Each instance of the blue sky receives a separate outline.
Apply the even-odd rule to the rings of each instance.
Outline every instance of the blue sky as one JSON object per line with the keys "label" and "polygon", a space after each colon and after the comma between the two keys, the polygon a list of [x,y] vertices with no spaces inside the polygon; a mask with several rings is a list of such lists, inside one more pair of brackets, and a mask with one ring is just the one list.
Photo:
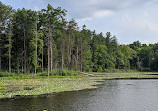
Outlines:
{"label": "blue sky", "polygon": [[3,4],[10,5],[15,9],[19,8],[23,8],[23,7],[27,9],[39,10],[46,7],[48,3],[52,5],[54,7],[61,7],[67,10],[68,11],[67,16],[68,19],[74,18],[77,22],[80,27],[85,24],[89,30],[96,30],[97,33],[103,32],[103,34],[106,34],[106,32],[110,32],[117,37],[119,43],[122,44],[128,44],[138,40],[142,42],[143,43],[158,43],[158,0],[1,0]]}

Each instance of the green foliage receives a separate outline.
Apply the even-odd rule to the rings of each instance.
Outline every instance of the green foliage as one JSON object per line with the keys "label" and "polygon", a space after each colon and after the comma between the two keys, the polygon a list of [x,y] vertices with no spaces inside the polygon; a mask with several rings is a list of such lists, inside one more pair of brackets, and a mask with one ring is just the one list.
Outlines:
{"label": "green foliage", "polygon": [[2,85],[2,83],[0,83],[0,94],[2,94],[6,93],[7,88]]}
{"label": "green foliage", "polygon": [[0,72],[0,77],[8,77],[12,75],[8,72]]}
{"label": "green foliage", "polygon": [[[63,71],[60,69],[55,70],[55,68],[51,73],[50,71],[50,76],[76,76],[81,75],[77,72],[72,70],[64,69],[63,70]],[[46,71],[39,73],[36,74],[39,76],[48,76],[48,72]]]}

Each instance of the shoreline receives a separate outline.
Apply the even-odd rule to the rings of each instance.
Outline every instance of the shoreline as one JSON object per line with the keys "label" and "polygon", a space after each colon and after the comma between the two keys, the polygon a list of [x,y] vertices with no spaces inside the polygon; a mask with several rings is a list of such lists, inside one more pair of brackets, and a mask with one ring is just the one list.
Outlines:
{"label": "shoreline", "polygon": [[[5,85],[9,85],[6,87],[14,89],[13,85],[17,85],[17,86],[23,82],[23,84],[17,88],[19,88],[19,90],[15,91],[8,92],[3,95],[0,96],[0,100],[13,100],[23,98],[43,97],[47,97],[54,94],[61,93],[67,91],[77,91],[81,90],[97,88],[99,84],[100,85],[106,80],[121,80],[146,79],[158,79],[158,73],[156,74],[157,73],[137,74],[123,73],[117,74],[111,73],[113,74],[107,74],[99,76],[83,77],[80,78],[76,77],[58,78],[52,78],[48,79],[44,78],[36,79],[31,79],[13,80],[15,79],[9,80],[2,80],[2,82],[6,84]],[[33,81],[34,81],[33,83],[29,84],[27,83],[32,81]],[[23,90],[25,89],[29,88],[28,89],[30,90]],[[12,86],[9,84],[13,84]],[[31,87],[36,87],[34,88]],[[35,86],[32,86],[33,85]],[[25,87],[26,86],[28,87]]]}

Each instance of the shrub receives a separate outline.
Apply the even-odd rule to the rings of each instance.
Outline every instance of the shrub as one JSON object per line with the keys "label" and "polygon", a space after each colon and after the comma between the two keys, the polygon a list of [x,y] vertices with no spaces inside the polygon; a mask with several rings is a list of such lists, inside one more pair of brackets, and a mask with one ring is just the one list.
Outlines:
{"label": "shrub", "polygon": [[8,72],[0,72],[0,77],[8,77],[12,75]]}
{"label": "shrub", "polygon": [[[63,69],[63,71],[60,69],[56,69],[58,70],[53,69],[52,72],[51,71],[49,75],[52,76],[75,76],[79,75],[76,71],[65,69]],[[48,72],[46,71],[39,73],[36,75],[41,76],[48,76]]]}
{"label": "shrub", "polygon": [[4,87],[0,82],[0,93],[6,93],[6,89],[8,88]]}

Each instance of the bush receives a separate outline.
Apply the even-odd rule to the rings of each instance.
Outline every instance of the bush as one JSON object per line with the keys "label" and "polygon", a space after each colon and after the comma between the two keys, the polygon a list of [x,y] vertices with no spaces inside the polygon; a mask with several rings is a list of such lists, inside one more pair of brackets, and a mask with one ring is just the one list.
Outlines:
{"label": "bush", "polygon": [[23,74],[14,73],[4,72],[0,72],[0,77],[12,77],[17,76],[21,76]]}
{"label": "bush", "polygon": [[7,88],[5,87],[0,83],[0,93],[6,93]]}
{"label": "bush", "polygon": [[8,72],[0,72],[0,77],[8,77],[12,75]]}
{"label": "bush", "polygon": [[77,76],[79,74],[75,71],[66,69],[63,69],[62,76]]}
{"label": "bush", "polygon": [[37,72],[37,76],[48,76],[48,72],[46,71],[38,73]]}
{"label": "bush", "polygon": [[149,68],[144,68],[140,71],[145,72],[151,72],[153,71]]}
{"label": "bush", "polygon": [[[61,69],[57,69],[56,71],[54,68],[52,72],[50,72],[49,76],[75,76],[79,75],[76,71],[65,69],[63,69],[63,72]],[[39,73],[36,75],[41,76],[48,76],[48,72],[46,71]]]}

